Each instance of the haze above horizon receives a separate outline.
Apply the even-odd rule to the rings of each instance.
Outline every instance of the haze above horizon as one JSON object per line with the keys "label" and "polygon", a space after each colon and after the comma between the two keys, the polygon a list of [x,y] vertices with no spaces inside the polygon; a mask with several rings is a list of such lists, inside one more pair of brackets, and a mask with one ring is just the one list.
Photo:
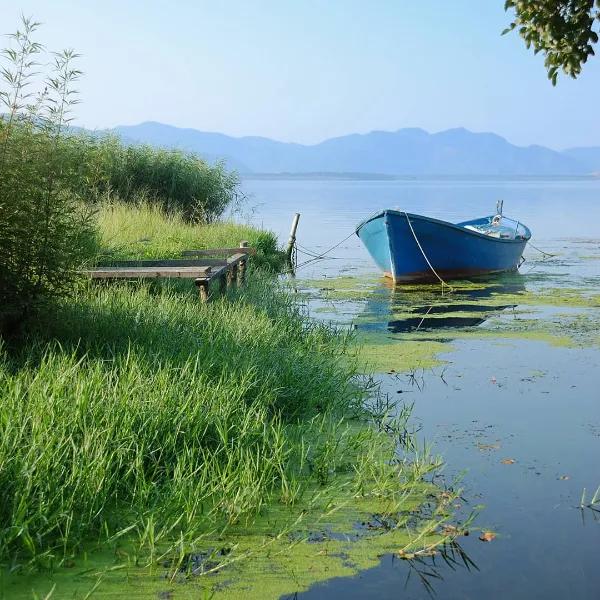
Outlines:
{"label": "haze above horizon", "polygon": [[150,121],[236,136],[252,135],[308,144],[351,133],[418,127],[435,132],[457,127],[496,133],[519,145],[538,144],[555,148],[600,145],[600,122],[594,118],[600,93],[600,59],[591,58],[577,82],[561,76],[556,89],[547,81],[542,56],[533,56],[516,34],[499,35],[511,18],[503,9],[504,0],[489,0],[476,6],[469,0],[440,3],[400,3],[384,0],[372,5],[352,0],[325,3],[314,0],[293,2],[227,0],[221,3],[179,1],[176,6],[150,1],[87,3],[29,0],[16,3],[0,0],[3,34],[16,30],[21,12],[43,22],[38,39],[53,51],[72,46],[82,54],[80,65],[85,74],[80,85],[82,104],[77,107],[76,124],[90,128],[104,128]]}

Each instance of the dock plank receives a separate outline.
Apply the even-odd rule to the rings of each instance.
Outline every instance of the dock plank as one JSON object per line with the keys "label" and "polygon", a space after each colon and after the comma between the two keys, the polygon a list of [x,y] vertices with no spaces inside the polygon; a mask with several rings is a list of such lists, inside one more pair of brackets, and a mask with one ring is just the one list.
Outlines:
{"label": "dock plank", "polygon": [[242,249],[244,253],[252,256],[256,254],[256,249],[249,247],[226,248],[210,249],[188,250],[182,251],[182,256],[196,256],[201,257],[205,256],[209,257],[211,256],[226,255],[228,256],[237,253]]}
{"label": "dock plank", "polygon": [[248,254],[240,252],[234,254],[227,259],[227,266],[231,267],[236,265],[241,262],[246,261],[248,258]]}
{"label": "dock plank", "polygon": [[133,268],[174,267],[208,267],[223,266],[227,265],[227,261],[224,257],[223,259],[152,259],[116,261],[98,268],[128,267]]}
{"label": "dock plank", "polygon": [[[209,285],[216,279],[219,283],[219,288],[223,292],[235,282],[239,285],[243,284],[247,262],[253,251],[244,241],[239,248],[227,249],[215,249],[224,254],[223,258],[177,259],[116,261],[109,265],[81,271],[81,273],[96,280],[143,279],[166,278],[180,278],[193,279],[199,291],[200,300],[205,301],[209,298]],[[193,251],[187,251],[188,256],[192,255]]]}
{"label": "dock plank", "polygon": [[144,267],[133,267],[126,266],[122,267],[104,267],[92,270],[81,271],[82,273],[88,275],[93,279],[110,279],[133,278],[156,278],[160,277],[173,278],[212,278],[211,274],[212,267],[208,266],[168,267],[170,266]]}

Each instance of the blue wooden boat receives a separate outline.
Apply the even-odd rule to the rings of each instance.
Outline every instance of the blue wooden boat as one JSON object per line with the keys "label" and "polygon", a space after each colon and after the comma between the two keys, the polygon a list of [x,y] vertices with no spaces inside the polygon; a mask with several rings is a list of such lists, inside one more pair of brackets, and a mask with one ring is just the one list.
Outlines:
{"label": "blue wooden boat", "polygon": [[453,223],[399,210],[384,210],[368,218],[357,226],[356,232],[379,268],[397,283],[440,279],[445,280],[516,270],[520,265],[525,247],[531,236],[530,230],[523,224],[502,215],[502,206],[499,202],[497,214],[458,223]]}

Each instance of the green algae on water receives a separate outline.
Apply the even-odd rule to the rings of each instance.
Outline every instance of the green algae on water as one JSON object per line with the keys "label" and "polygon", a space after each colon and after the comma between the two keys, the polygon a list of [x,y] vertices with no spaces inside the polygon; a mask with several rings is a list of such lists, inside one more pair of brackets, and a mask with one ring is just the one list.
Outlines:
{"label": "green algae on water", "polygon": [[419,369],[426,369],[438,366],[446,362],[437,358],[439,354],[450,351],[451,347],[443,341],[433,340],[405,339],[400,340],[388,335],[384,341],[377,339],[383,337],[375,334],[357,336],[356,352],[364,372],[387,372],[391,371],[404,372]]}
{"label": "green algae on water", "polygon": [[[337,448],[338,456],[329,456],[327,463],[337,465],[339,471],[326,485],[308,484],[301,503],[290,505],[274,502],[266,506],[253,522],[244,521],[222,529],[216,528],[194,542],[164,550],[159,543],[150,555],[129,536],[97,550],[66,561],[51,574],[4,575],[1,588],[8,598],[46,597],[54,588],[54,597],[84,598],[93,590],[93,598],[123,597],[220,598],[276,599],[283,594],[307,589],[313,583],[335,577],[352,575],[377,564],[382,554],[430,554],[450,536],[444,525],[448,521],[458,492],[450,493],[425,480],[423,476],[437,469],[439,461],[432,457],[413,462],[386,460],[398,451],[394,438],[381,433],[378,429],[355,424],[351,426],[334,426],[327,430],[329,438],[320,440],[326,446],[334,439],[343,441]],[[349,455],[357,460],[350,473],[344,470]]]}

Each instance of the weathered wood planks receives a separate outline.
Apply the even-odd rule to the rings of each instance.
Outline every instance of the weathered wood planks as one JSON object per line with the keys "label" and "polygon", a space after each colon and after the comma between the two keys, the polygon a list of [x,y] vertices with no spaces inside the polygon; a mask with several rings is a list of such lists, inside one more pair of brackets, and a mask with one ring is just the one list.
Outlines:
{"label": "weathered wood planks", "polygon": [[[182,252],[182,256],[187,256],[191,257],[194,256],[201,257],[205,256],[207,257],[225,255],[230,255],[240,251],[240,248],[227,248],[223,249],[211,249],[191,250],[187,250]],[[240,246],[242,249],[243,247],[247,254],[252,256],[256,254],[256,248],[244,247]]]}
{"label": "weathered wood planks", "polygon": [[120,279],[143,278],[156,278],[160,277],[171,278],[194,278],[205,277],[211,274],[212,266],[173,266],[157,264],[153,266],[137,266],[129,265],[121,266],[101,267],[92,270],[82,271],[82,273],[87,274],[93,279]]}
{"label": "weathered wood planks", "polygon": [[198,267],[221,266],[227,266],[227,258],[220,259],[165,259],[143,260],[131,260],[117,261],[108,264],[102,268],[117,267],[149,268],[156,267]]}
{"label": "weathered wood planks", "polygon": [[182,256],[192,256],[223,255],[223,259],[207,258],[195,259],[136,260],[118,261],[111,265],[80,271],[94,280],[106,280],[170,278],[182,278],[193,279],[195,284],[198,288],[200,300],[205,301],[209,299],[209,286],[213,280],[218,280],[219,288],[222,292],[235,284],[240,285],[244,283],[246,267],[249,256],[255,254],[255,249],[248,247],[248,242],[242,242],[239,248],[233,248],[183,251]]}

